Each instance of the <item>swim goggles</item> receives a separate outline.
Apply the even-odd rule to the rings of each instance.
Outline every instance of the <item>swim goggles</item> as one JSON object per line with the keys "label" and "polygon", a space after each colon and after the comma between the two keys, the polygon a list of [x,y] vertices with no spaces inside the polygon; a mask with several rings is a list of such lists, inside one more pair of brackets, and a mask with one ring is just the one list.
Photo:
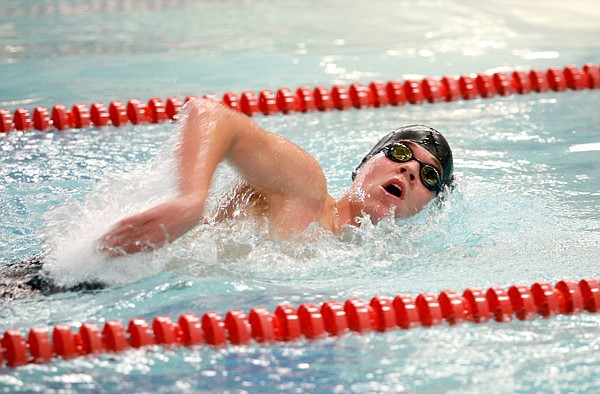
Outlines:
{"label": "swim goggles", "polygon": [[387,157],[394,162],[403,163],[413,160],[420,164],[420,177],[421,181],[426,188],[432,191],[439,192],[442,188],[442,178],[438,169],[432,165],[423,163],[417,159],[415,157],[410,147],[402,143],[394,143],[382,148],[386,156]]}

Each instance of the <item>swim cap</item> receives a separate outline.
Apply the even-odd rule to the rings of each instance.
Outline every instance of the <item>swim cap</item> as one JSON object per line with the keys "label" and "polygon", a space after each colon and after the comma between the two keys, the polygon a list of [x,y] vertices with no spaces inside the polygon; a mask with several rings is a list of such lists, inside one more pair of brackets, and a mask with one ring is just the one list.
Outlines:
{"label": "swim cap", "polygon": [[408,125],[391,132],[382,138],[363,159],[356,169],[352,172],[352,179],[354,180],[359,169],[372,157],[379,153],[387,146],[395,142],[402,141],[409,141],[420,145],[428,151],[439,161],[442,166],[442,182],[446,185],[450,185],[452,181],[453,165],[453,159],[451,150],[449,144],[440,132],[430,127],[422,125]]}

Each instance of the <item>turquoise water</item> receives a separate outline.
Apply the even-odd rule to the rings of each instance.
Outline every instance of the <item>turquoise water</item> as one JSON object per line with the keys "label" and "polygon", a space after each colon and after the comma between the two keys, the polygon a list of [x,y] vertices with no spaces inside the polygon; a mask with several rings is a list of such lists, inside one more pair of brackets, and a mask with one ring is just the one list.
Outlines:
{"label": "turquoise water", "polygon": [[[113,285],[97,293],[70,293],[17,301],[0,306],[0,331],[66,323],[75,328],[84,321],[128,320],[193,312],[244,310],[260,305],[274,310],[277,305],[390,295],[515,284],[599,276],[600,214],[598,91],[572,91],[438,104],[256,118],[263,127],[282,134],[304,147],[322,163],[332,196],[340,196],[350,183],[350,171],[382,133],[408,123],[427,123],[443,131],[453,147],[459,189],[440,211],[434,207],[412,220],[347,231],[337,238],[312,228],[297,241],[270,241],[252,222],[230,223],[198,230],[158,253],[108,263],[90,253],[90,242],[114,219],[168,197],[173,191],[168,155],[177,125],[167,124],[0,136],[0,265],[47,250],[58,281],[101,278]],[[467,2],[381,2],[349,6],[341,2],[148,2],[10,1],[0,19],[0,103],[2,108],[122,99],[263,89],[423,76],[439,76],[503,69],[560,66],[600,61],[597,20],[600,11],[594,2],[545,3],[544,9],[508,1],[472,5]],[[157,348],[0,371],[0,387],[4,391],[170,392],[174,391],[327,392],[595,392],[600,386],[599,317],[588,313],[545,320],[411,330],[261,346],[162,350]],[[232,181],[231,172],[223,167],[215,191],[220,194]]]}

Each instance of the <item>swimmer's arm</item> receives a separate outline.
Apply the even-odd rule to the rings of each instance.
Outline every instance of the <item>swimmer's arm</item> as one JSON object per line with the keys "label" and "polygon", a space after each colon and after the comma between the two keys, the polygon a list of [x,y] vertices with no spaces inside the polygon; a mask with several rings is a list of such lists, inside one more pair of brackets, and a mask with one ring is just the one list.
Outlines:
{"label": "swimmer's arm", "polygon": [[182,140],[179,149],[180,187],[183,195],[195,194],[206,198],[210,183],[217,166],[221,161],[226,160],[236,168],[247,183],[268,199],[277,198],[297,198],[308,202],[313,198],[319,198],[326,194],[326,180],[321,168],[317,161],[305,150],[281,136],[265,131],[249,118],[220,104],[206,100],[193,100],[188,103],[183,114]]}
{"label": "swimmer's arm", "polygon": [[194,100],[185,105],[181,113],[180,130],[180,140],[177,147],[176,158],[178,165],[180,193],[178,197],[145,211],[126,218],[115,224],[112,229],[98,240],[98,250],[112,257],[153,250],[180,237],[199,223],[203,216],[204,205],[207,198],[211,179],[221,156],[224,154],[223,143],[215,143],[216,118],[213,114],[215,105],[202,100],[203,106]]}
{"label": "swimmer's arm", "polygon": [[181,138],[177,152],[180,194],[177,198],[121,221],[100,240],[100,249],[112,256],[155,249],[181,236],[199,223],[203,216],[203,212],[213,174],[221,161],[227,160],[237,168],[248,184],[254,188],[272,202],[294,199],[316,205],[327,195],[325,177],[318,163],[304,150],[281,136],[264,131],[247,117],[220,104],[206,100],[191,100],[181,114]]}

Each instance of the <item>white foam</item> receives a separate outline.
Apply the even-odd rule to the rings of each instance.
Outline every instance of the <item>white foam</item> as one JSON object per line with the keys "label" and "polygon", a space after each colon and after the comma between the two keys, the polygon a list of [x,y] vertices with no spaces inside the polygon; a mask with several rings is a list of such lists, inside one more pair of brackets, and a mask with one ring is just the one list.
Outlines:
{"label": "white foam", "polygon": [[104,234],[118,221],[135,213],[140,212],[174,197],[177,193],[176,186],[177,178],[172,150],[175,144],[175,139],[169,141],[157,156],[147,164],[127,173],[113,174],[105,177],[98,187],[85,197],[83,201],[71,200],[47,213],[45,217],[48,249],[46,268],[59,284],[68,285],[87,280],[98,280],[109,283],[120,283],[132,281],[160,271],[164,265],[164,252],[160,251],[111,259],[96,250],[98,239]]}

